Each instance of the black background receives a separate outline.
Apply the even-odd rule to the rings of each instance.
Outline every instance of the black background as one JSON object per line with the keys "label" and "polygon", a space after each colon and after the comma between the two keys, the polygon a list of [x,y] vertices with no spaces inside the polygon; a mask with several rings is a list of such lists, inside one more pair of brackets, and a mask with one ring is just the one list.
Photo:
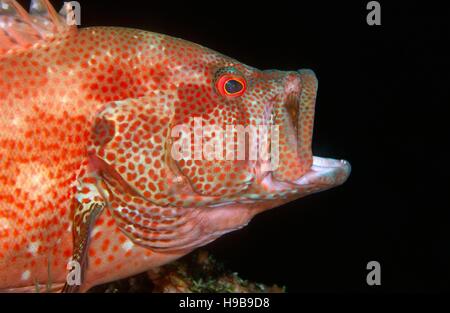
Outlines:
{"label": "black background", "polygon": [[[260,1],[253,3],[235,0],[199,2],[195,1],[90,1],[80,1],[82,8],[82,27],[99,25],[133,27],[166,34],[198,43],[260,69],[294,70],[308,67],[316,72],[319,82],[313,150],[315,155],[348,159],[354,168],[349,180],[341,187],[301,199],[257,216],[246,228],[224,236],[206,248],[242,277],[255,281],[287,286],[287,292],[318,291],[361,291],[366,292],[389,291],[450,291],[450,218],[448,200],[448,169],[445,152],[447,127],[446,108],[449,104],[449,54],[443,45],[449,42],[449,12],[438,4],[405,2],[394,5],[389,1],[380,1],[382,26],[367,26],[367,1]],[[366,284],[367,263],[373,260],[380,262],[382,269],[382,286],[371,287]],[[52,1],[59,8],[63,1]]]}

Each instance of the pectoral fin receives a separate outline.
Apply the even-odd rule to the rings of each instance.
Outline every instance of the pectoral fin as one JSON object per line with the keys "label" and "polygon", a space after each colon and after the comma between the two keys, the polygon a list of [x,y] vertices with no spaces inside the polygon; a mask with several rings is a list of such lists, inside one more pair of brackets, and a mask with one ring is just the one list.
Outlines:
{"label": "pectoral fin", "polygon": [[74,212],[72,223],[73,249],[72,256],[72,262],[76,262],[80,266],[76,266],[81,270],[81,281],[77,282],[71,282],[67,281],[62,291],[66,293],[79,291],[81,285],[84,281],[84,277],[88,266],[88,258],[87,253],[89,245],[91,231],[98,217],[102,212],[105,206],[103,199],[97,188],[98,179],[96,174],[93,173],[79,179],[77,198],[77,206]]}

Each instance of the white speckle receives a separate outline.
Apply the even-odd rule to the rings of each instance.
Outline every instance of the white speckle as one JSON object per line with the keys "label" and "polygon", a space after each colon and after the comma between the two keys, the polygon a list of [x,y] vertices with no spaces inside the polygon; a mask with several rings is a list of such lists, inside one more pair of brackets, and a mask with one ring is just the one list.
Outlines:
{"label": "white speckle", "polygon": [[179,175],[178,175],[174,177],[173,180],[174,183],[181,183],[183,182],[183,178]]}
{"label": "white speckle", "polygon": [[123,250],[128,251],[132,249],[133,247],[133,243],[129,240],[126,241],[126,242],[122,244],[122,246]]}
{"label": "white speckle", "polygon": [[28,247],[28,252],[29,252],[34,255],[35,255],[38,250],[40,243],[41,242],[35,242],[31,243]]}
{"label": "white speckle", "polygon": [[100,227],[96,227],[92,229],[90,236],[92,238],[101,230]]}
{"label": "white speckle", "polygon": [[11,122],[13,126],[16,126],[17,127],[22,125],[23,124],[23,120],[19,117],[14,117]]}
{"label": "white speckle", "polygon": [[51,191],[55,189],[57,181],[53,178],[51,178],[50,169],[46,166],[37,162],[30,162],[20,166],[20,174],[16,178],[16,186],[20,186],[24,190],[29,191],[29,198],[32,200],[36,200],[40,195]]}
{"label": "white speckle", "polygon": [[23,272],[21,276],[21,279],[24,280],[24,281],[29,279],[31,275],[31,274],[30,270],[27,270]]}
{"label": "white speckle", "polygon": [[8,230],[10,227],[11,226],[9,221],[7,220],[9,219],[4,218],[0,218],[0,234],[4,231]]}

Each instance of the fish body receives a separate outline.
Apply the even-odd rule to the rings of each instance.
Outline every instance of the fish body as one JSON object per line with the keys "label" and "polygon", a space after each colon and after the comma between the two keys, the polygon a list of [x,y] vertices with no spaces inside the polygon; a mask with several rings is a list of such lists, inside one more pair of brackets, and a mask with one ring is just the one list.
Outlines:
{"label": "fish body", "polygon": [[[0,290],[21,291],[51,284],[57,289],[64,284],[71,269],[70,262],[79,249],[85,250],[87,262],[81,291],[98,284],[126,277],[172,261],[228,232],[245,226],[255,214],[312,193],[344,183],[350,171],[348,162],[312,157],[311,142],[317,81],[312,71],[260,71],[202,46],[173,37],[140,30],[111,27],[76,28],[60,26],[54,19],[51,34],[21,41],[9,30],[10,41],[0,37],[4,52],[0,54],[0,235]],[[199,121],[203,126],[250,125],[279,125],[277,167],[270,169],[258,160],[176,158],[173,154],[174,141],[173,130],[180,125],[194,128]],[[94,206],[99,205],[98,216],[84,224],[73,222]],[[44,8],[34,16],[49,18],[56,15],[48,7],[48,1],[33,1]],[[86,232],[79,231],[88,241],[79,243],[74,235],[81,225],[86,225]],[[13,7],[15,1],[0,1]],[[23,22],[23,13],[15,19]],[[187,145],[195,148],[195,139]]]}

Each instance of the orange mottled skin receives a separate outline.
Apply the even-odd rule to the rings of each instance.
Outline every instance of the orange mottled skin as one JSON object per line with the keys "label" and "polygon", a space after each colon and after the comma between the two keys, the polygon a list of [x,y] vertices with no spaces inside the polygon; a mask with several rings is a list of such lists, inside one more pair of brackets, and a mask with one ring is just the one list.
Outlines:
{"label": "orange mottled skin", "polygon": [[[95,115],[107,101],[138,96],[147,90],[137,84],[130,82],[135,77],[129,69],[129,62],[134,62],[124,56],[147,49],[142,38],[134,39],[135,35],[150,37],[142,32],[119,29],[86,29],[79,32],[66,34],[28,50],[19,51],[1,57],[0,70],[0,102],[2,109],[0,120],[0,289],[34,285],[36,281],[45,284],[47,280],[49,263],[53,282],[63,282],[67,273],[66,265],[72,253],[71,214],[74,207],[75,179],[86,156],[86,148]],[[89,255],[98,280],[110,270],[116,278],[124,276],[147,269],[147,259],[151,258],[151,263],[164,263],[177,256],[172,254],[162,256],[147,249],[131,245],[131,241],[119,232],[109,213],[105,212],[97,222]]]}
{"label": "orange mottled skin", "polygon": [[[257,213],[311,193],[326,189],[342,183],[350,173],[348,164],[322,159],[316,164],[311,153],[311,142],[316,84],[315,76],[309,71],[290,72],[260,71],[198,45],[163,35],[137,30],[108,27],[77,29],[71,28],[28,47],[14,49],[0,56],[0,220],[0,290],[26,290],[38,284],[43,285],[50,279],[56,287],[65,283],[67,272],[66,266],[73,253],[72,225],[74,211],[78,202],[89,202],[97,190],[104,191],[94,196],[108,204],[90,231],[91,240],[88,250],[89,265],[82,291],[101,283],[125,277],[171,261],[229,231],[242,227]],[[223,126],[227,124],[258,125],[268,121],[267,111],[280,127],[280,160],[278,169],[271,172],[261,170],[260,164],[248,161],[177,161],[170,159],[168,144],[169,125],[192,124],[195,117],[202,117],[206,124]],[[249,84],[241,97],[227,98],[216,91],[214,81],[217,70],[231,67],[239,72]],[[154,225],[155,231],[145,231],[144,224]],[[167,230],[161,231],[161,223],[166,223]]]}

